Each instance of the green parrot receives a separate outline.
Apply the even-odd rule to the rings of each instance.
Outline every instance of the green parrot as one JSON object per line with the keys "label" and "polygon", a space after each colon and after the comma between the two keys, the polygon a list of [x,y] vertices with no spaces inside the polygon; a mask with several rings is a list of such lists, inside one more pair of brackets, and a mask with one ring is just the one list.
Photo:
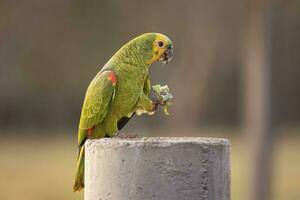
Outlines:
{"label": "green parrot", "polygon": [[113,137],[128,121],[135,113],[144,113],[153,114],[158,105],[157,102],[153,101],[149,98],[151,87],[149,77],[149,66],[159,60],[166,64],[172,59],[173,49],[173,45],[171,41],[167,36],[157,33],[145,33],[135,38],[119,49],[97,74],[91,82],[87,89],[83,105],[79,124],[78,139],[79,152],[78,157],[75,182],[73,189],[75,191],[79,191],[84,188],[84,155],[85,149],[84,144],[87,139],[94,139],[106,137]]}

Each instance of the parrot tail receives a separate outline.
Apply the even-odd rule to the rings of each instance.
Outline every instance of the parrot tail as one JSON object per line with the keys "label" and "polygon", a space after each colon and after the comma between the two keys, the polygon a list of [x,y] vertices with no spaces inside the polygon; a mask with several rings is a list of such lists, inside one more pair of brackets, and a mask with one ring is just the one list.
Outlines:
{"label": "parrot tail", "polygon": [[80,149],[77,162],[77,166],[75,178],[75,182],[73,188],[73,190],[74,192],[82,190],[84,187],[84,164],[85,150],[84,144]]}

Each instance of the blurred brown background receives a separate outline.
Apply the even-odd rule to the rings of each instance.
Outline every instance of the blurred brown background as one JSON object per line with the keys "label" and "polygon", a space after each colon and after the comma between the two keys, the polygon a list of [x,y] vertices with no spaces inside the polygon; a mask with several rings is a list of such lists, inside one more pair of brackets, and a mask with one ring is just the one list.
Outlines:
{"label": "blurred brown background", "polygon": [[300,159],[299,155],[300,135],[300,95],[299,91],[300,79],[300,2],[296,0],[276,0],[178,1],[137,1],[96,1],[64,0],[40,1],[30,0],[26,1],[2,0],[0,4],[0,132],[1,136],[0,147],[0,199],[81,199],[83,194],[72,194],[72,187],[77,148],[76,143],[78,121],[85,91],[92,78],[112,55],[125,43],[137,35],[147,32],[159,32],[168,36],[173,40],[175,47],[174,60],[164,68],[160,62],[151,66],[151,76],[152,84],[168,84],[175,97],[168,118],[160,111],[154,116],[136,117],[126,126],[126,130],[135,132],[142,136],[207,136],[228,137],[232,142],[232,199],[265,200],[300,200]]}

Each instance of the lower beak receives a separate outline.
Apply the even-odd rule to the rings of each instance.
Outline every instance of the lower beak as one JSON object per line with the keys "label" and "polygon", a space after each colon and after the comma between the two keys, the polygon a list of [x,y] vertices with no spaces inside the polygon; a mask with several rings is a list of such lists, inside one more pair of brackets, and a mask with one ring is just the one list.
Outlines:
{"label": "lower beak", "polygon": [[163,54],[160,59],[160,62],[161,60],[163,64],[166,65],[173,57],[173,50],[172,48],[168,48]]}

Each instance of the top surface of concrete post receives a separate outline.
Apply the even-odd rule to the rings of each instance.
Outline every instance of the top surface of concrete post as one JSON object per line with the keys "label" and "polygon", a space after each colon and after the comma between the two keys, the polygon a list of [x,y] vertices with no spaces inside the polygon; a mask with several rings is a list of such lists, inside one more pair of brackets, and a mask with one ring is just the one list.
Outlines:
{"label": "top surface of concrete post", "polygon": [[164,138],[159,138],[147,138],[129,139],[105,138],[97,140],[89,140],[86,144],[85,171],[85,200],[192,200],[230,200],[230,143],[227,139],[209,138],[190,137]]}

